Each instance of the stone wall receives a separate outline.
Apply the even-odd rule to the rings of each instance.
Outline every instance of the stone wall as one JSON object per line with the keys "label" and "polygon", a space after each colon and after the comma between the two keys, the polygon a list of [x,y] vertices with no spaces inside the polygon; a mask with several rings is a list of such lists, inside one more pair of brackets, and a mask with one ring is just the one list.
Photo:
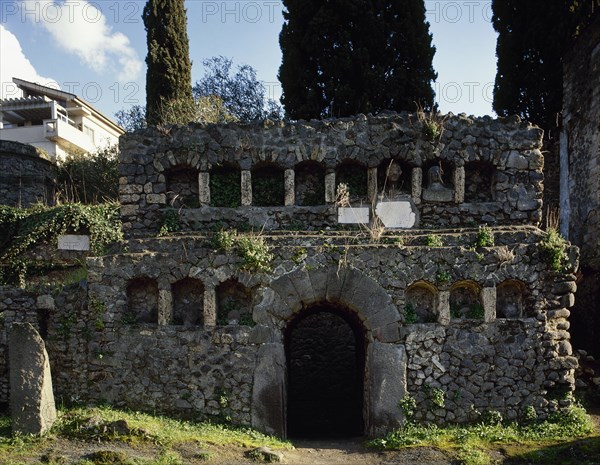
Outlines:
{"label": "stone wall", "polygon": [[598,124],[600,119],[600,29],[600,17],[585,29],[571,51],[564,56],[563,130],[561,141],[561,169],[564,180],[561,195],[561,221],[565,232],[573,243],[581,247],[581,265],[580,290],[573,316],[573,332],[579,348],[585,349],[596,356],[600,355],[597,341],[600,334],[600,288],[597,283],[600,282],[600,128]]}
{"label": "stone wall", "polygon": [[0,140],[0,204],[26,208],[38,202],[46,204],[53,204],[56,179],[56,166],[43,151],[32,146],[11,141]]}
{"label": "stone wall", "polygon": [[[120,140],[120,197],[125,231],[133,237],[157,232],[165,221],[167,209],[174,208],[180,213],[181,225],[186,230],[203,230],[214,227],[216,220],[229,227],[243,225],[269,229],[318,229],[337,226],[336,187],[340,179],[349,184],[352,204],[370,207],[380,198],[399,198],[409,202],[419,221],[415,226],[440,228],[481,224],[538,224],[541,218],[543,178],[542,130],[516,118],[498,119],[447,115],[432,123],[415,115],[390,113],[377,116],[360,116],[338,120],[244,125],[193,125],[161,131],[150,129],[126,135]],[[399,179],[392,182],[385,174],[392,161],[402,168]],[[437,124],[442,135],[431,139],[426,136],[425,124]],[[227,188],[231,198],[222,198]],[[231,177],[224,177],[223,170],[230,173]]]}
{"label": "stone wall", "polygon": [[[335,233],[309,236],[278,234],[266,237],[274,257],[270,271],[260,273],[245,269],[238,252],[215,249],[212,236],[131,240],[125,253],[88,259],[89,274],[87,289],[75,286],[53,296],[36,297],[14,291],[3,292],[3,325],[25,318],[43,327],[52,364],[57,399],[100,402],[197,418],[229,419],[236,423],[250,424],[272,433],[285,434],[286,350],[285,332],[293,320],[319,305],[332,306],[354,316],[366,344],[359,352],[364,359],[364,433],[379,434],[402,421],[397,404],[406,392],[417,401],[417,418],[436,423],[473,420],[472,404],[478,411],[497,410],[507,419],[520,416],[531,405],[543,416],[557,407],[574,387],[573,373],[577,363],[571,352],[567,321],[575,287],[575,275],[550,271],[538,246],[542,234],[535,228],[496,229],[496,247],[472,249],[477,230],[441,233],[443,247],[425,247],[426,234],[388,236],[386,244],[362,244],[355,234]],[[253,316],[242,324],[234,320],[217,322],[222,293],[229,295],[232,281],[247,291],[240,293]],[[181,292],[178,283],[192,279],[202,298],[190,312],[201,312],[201,319],[174,321],[175,292]],[[431,391],[443,391],[445,407],[432,406]],[[376,380],[383,377],[394,390],[391,394],[377,390],[390,388]],[[576,265],[576,249],[571,250],[571,273]],[[146,286],[146,297],[140,301],[136,290]],[[283,364],[278,371],[266,354]]]}

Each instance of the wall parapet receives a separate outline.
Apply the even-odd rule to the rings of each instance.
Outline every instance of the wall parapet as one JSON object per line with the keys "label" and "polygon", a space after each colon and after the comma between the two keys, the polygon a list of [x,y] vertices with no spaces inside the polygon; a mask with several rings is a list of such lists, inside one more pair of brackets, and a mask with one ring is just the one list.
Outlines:
{"label": "wall parapet", "polygon": [[[120,190],[124,228],[130,236],[159,230],[168,208],[183,210],[190,221],[184,223],[184,228],[202,230],[218,219],[233,223],[241,215],[249,218],[251,224],[272,229],[288,229],[296,223],[303,224],[307,230],[338,226],[335,210],[336,188],[341,181],[349,186],[351,204],[372,207],[379,201],[403,201],[416,216],[420,227],[440,227],[463,226],[475,223],[537,225],[541,218],[543,179],[542,130],[515,117],[499,119],[447,115],[429,123],[413,114],[384,113],[380,115],[308,122],[212,125],[192,125],[164,130],[146,129],[121,137]],[[426,135],[425,124],[438,124],[440,136],[432,139]],[[250,211],[260,211],[260,223]]]}

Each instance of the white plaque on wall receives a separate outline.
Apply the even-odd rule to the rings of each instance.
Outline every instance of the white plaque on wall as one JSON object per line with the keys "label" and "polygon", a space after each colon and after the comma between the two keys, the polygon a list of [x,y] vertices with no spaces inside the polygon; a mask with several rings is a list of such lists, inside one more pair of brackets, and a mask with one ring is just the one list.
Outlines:
{"label": "white plaque on wall", "polygon": [[415,226],[416,220],[416,214],[410,201],[387,201],[385,202],[380,202],[377,204],[375,212],[377,216],[386,228],[411,228]]}
{"label": "white plaque on wall", "polygon": [[369,224],[369,215],[370,211],[369,207],[339,207],[338,210],[338,222],[344,224]]}
{"label": "white plaque on wall", "polygon": [[90,241],[88,235],[62,235],[58,237],[58,249],[61,250],[87,251],[90,250]]}

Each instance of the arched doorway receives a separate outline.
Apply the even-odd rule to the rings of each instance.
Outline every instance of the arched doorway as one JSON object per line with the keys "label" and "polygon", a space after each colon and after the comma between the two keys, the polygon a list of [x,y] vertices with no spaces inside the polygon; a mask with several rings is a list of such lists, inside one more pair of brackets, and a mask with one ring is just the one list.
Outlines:
{"label": "arched doorway", "polygon": [[365,352],[365,330],[356,315],[344,308],[328,303],[318,303],[298,313],[289,323],[285,332],[285,348],[288,371],[287,388],[287,429],[289,437],[345,437],[362,436],[364,432],[363,404],[364,398]]}

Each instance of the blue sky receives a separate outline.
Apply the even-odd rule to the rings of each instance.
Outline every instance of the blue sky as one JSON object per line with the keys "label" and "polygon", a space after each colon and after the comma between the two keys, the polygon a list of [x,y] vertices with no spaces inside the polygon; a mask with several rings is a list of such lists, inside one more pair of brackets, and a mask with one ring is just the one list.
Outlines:
{"label": "blue sky", "polygon": [[[10,82],[13,75],[45,84],[55,82],[61,89],[75,93],[87,100],[110,117],[121,108],[145,103],[145,31],[141,16],[145,0],[0,0],[0,90],[3,98],[17,96]],[[477,1],[426,0],[427,15],[437,51],[434,60],[434,67],[438,73],[438,79],[434,86],[441,111],[479,115],[492,114],[491,103],[496,66],[495,50],[496,36],[491,24],[491,0]],[[235,64],[248,64],[254,67],[272,97],[279,98],[281,91],[276,74],[282,57],[277,39],[283,22],[281,2],[276,0],[243,1],[233,0],[186,0],[191,57],[193,64],[193,82],[203,75],[202,59],[222,54],[233,59]]]}

